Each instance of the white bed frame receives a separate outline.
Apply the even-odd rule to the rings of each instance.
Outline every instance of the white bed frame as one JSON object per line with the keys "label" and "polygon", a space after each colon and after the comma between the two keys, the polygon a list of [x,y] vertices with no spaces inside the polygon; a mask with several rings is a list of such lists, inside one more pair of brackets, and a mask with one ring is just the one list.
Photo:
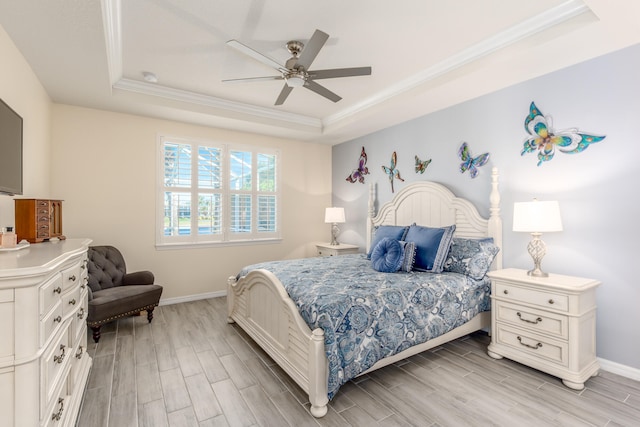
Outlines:
{"label": "white bed frame", "polygon": [[[277,277],[267,270],[255,270],[238,280],[233,276],[228,279],[228,323],[235,322],[265,350],[274,360],[309,396],[312,416],[319,417],[326,415],[328,402],[327,363],[324,347],[324,332],[320,329],[310,330]],[[431,182],[417,182],[408,185],[389,202],[383,205],[376,216],[374,210],[375,189],[371,186],[368,208],[367,235],[367,252],[370,245],[372,228],[378,225],[409,225],[413,223],[435,227],[456,224],[455,236],[471,238],[492,237],[497,245],[502,249],[502,225],[499,206],[498,173],[494,166],[492,173],[489,219],[482,218],[471,202],[457,197],[443,185]],[[473,332],[490,326],[490,312],[482,312],[465,324],[439,337],[379,361],[364,374]],[[502,268],[502,251],[497,254],[492,269]]]}

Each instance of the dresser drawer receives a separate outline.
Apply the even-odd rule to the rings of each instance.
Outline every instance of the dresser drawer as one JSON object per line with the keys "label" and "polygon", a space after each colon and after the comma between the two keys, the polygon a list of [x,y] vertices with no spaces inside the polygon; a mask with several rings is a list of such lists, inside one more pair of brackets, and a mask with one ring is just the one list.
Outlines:
{"label": "dresser drawer", "polygon": [[80,298],[79,307],[76,313],[72,317],[71,331],[71,335],[74,341],[77,340],[79,334],[86,333],[86,319],[88,312],[88,307],[87,292],[86,290],[80,293]]}
{"label": "dresser drawer", "polygon": [[70,363],[71,363],[71,368],[69,378],[69,388],[71,389],[75,388],[77,384],[81,384],[80,377],[84,365],[83,361],[89,356],[87,352],[87,340],[86,325],[82,332],[77,338],[74,346],[73,357]]}
{"label": "dresser drawer", "polygon": [[62,271],[62,276],[63,290],[69,289],[73,287],[82,282],[82,269],[83,263],[79,263],[67,269]]}
{"label": "dresser drawer", "polygon": [[[568,364],[568,346],[567,342],[555,340],[549,337],[542,336],[531,332],[517,329],[501,324],[497,324],[496,339],[497,343],[510,347],[517,352],[532,358],[549,361],[566,367]],[[517,357],[513,360],[518,360]]]}
{"label": "dresser drawer", "polygon": [[39,345],[42,346],[57,329],[63,321],[63,312],[62,303],[59,301],[57,305],[44,317],[40,320],[40,341]]}
{"label": "dresser drawer", "polygon": [[56,427],[66,425],[65,420],[69,415],[67,409],[70,405],[70,397],[68,393],[68,387],[66,382],[63,382],[63,386],[54,396],[48,403],[48,405],[43,409],[41,425],[47,427]]}
{"label": "dresser drawer", "polygon": [[57,274],[52,277],[41,286],[39,292],[40,308],[39,312],[41,317],[47,314],[56,303],[60,301],[62,290],[62,279],[60,274]]}
{"label": "dresser drawer", "polygon": [[51,344],[40,360],[41,366],[41,371],[42,389],[45,393],[45,400],[48,407],[52,398],[57,397],[56,390],[57,386],[62,382],[66,382],[62,376],[68,363],[70,357],[74,355],[69,353],[73,350],[69,347],[69,334],[68,321],[65,321],[63,326],[64,330],[60,334]]}
{"label": "dresser drawer", "polygon": [[504,300],[515,302],[525,303],[529,305],[534,305],[545,308],[559,311],[568,312],[569,306],[569,296],[542,290],[537,290],[516,286],[512,284],[496,281],[495,286],[496,292],[495,297]]}
{"label": "dresser drawer", "polygon": [[82,303],[80,296],[81,294],[79,285],[77,287],[69,291],[62,296],[63,317],[67,316],[71,313],[77,311],[78,307],[80,307]]}
{"label": "dresser drawer", "polygon": [[496,301],[494,308],[497,322],[506,322],[525,329],[544,334],[548,334],[561,339],[568,339],[568,326],[569,320],[567,316],[546,311],[519,305],[507,303],[502,301]]}

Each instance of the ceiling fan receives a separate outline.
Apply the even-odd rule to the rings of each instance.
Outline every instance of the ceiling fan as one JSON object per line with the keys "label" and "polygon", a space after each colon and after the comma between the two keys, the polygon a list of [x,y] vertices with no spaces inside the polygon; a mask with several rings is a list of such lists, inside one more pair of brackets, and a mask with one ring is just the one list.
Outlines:
{"label": "ceiling fan", "polygon": [[328,39],[329,35],[317,29],[305,47],[302,42],[293,40],[286,43],[286,47],[292,56],[283,66],[276,61],[235,40],[229,40],[227,44],[250,57],[279,71],[282,75],[276,76],[257,77],[222,80],[226,82],[261,81],[270,80],[284,80],[285,84],[274,105],[282,105],[295,87],[304,87],[334,102],[338,102],[342,98],[318,83],[314,80],[332,78],[371,75],[371,67],[363,67],[317,70],[308,69]]}

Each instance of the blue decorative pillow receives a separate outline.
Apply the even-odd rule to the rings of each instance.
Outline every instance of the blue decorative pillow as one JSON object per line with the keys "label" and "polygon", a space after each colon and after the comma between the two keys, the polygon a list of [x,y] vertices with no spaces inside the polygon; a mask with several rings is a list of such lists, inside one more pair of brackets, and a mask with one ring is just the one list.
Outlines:
{"label": "blue decorative pillow", "polygon": [[464,274],[476,280],[481,280],[489,270],[494,259],[499,251],[499,247],[494,244],[492,238],[476,239],[454,238],[447,258],[444,265],[444,271],[459,273]]}
{"label": "blue decorative pillow", "polygon": [[404,240],[404,237],[409,227],[407,226],[400,226],[382,225],[374,228],[373,236],[369,252],[366,257],[370,260],[373,250],[381,240],[388,237],[398,241]]}
{"label": "blue decorative pillow", "polygon": [[414,270],[438,273],[442,272],[445,261],[449,251],[456,226],[452,225],[447,227],[435,228],[420,226],[412,224],[406,234],[404,240],[408,242],[414,242],[416,245],[416,255],[415,259]]}
{"label": "blue decorative pillow", "polygon": [[371,254],[372,267],[377,271],[389,273],[396,272],[401,268],[403,259],[404,251],[399,241],[388,237],[382,239],[374,248]]}
{"label": "blue decorative pillow", "polygon": [[415,261],[416,249],[415,243],[413,242],[400,241],[400,243],[403,248],[403,258],[400,269],[401,271],[408,272],[412,271],[414,266]]}

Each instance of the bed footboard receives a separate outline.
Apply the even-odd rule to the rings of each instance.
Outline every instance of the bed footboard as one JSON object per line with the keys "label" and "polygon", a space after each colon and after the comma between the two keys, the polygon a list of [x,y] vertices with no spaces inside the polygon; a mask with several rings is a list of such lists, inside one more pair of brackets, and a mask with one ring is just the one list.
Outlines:
{"label": "bed footboard", "polygon": [[324,352],[324,332],[320,329],[311,331],[300,315],[294,303],[288,296],[284,287],[277,277],[267,270],[255,270],[238,280],[233,276],[228,279],[228,322],[235,322],[270,355],[279,366],[308,394],[311,405],[311,414],[319,418],[326,414],[328,401],[327,370],[327,362]]}

